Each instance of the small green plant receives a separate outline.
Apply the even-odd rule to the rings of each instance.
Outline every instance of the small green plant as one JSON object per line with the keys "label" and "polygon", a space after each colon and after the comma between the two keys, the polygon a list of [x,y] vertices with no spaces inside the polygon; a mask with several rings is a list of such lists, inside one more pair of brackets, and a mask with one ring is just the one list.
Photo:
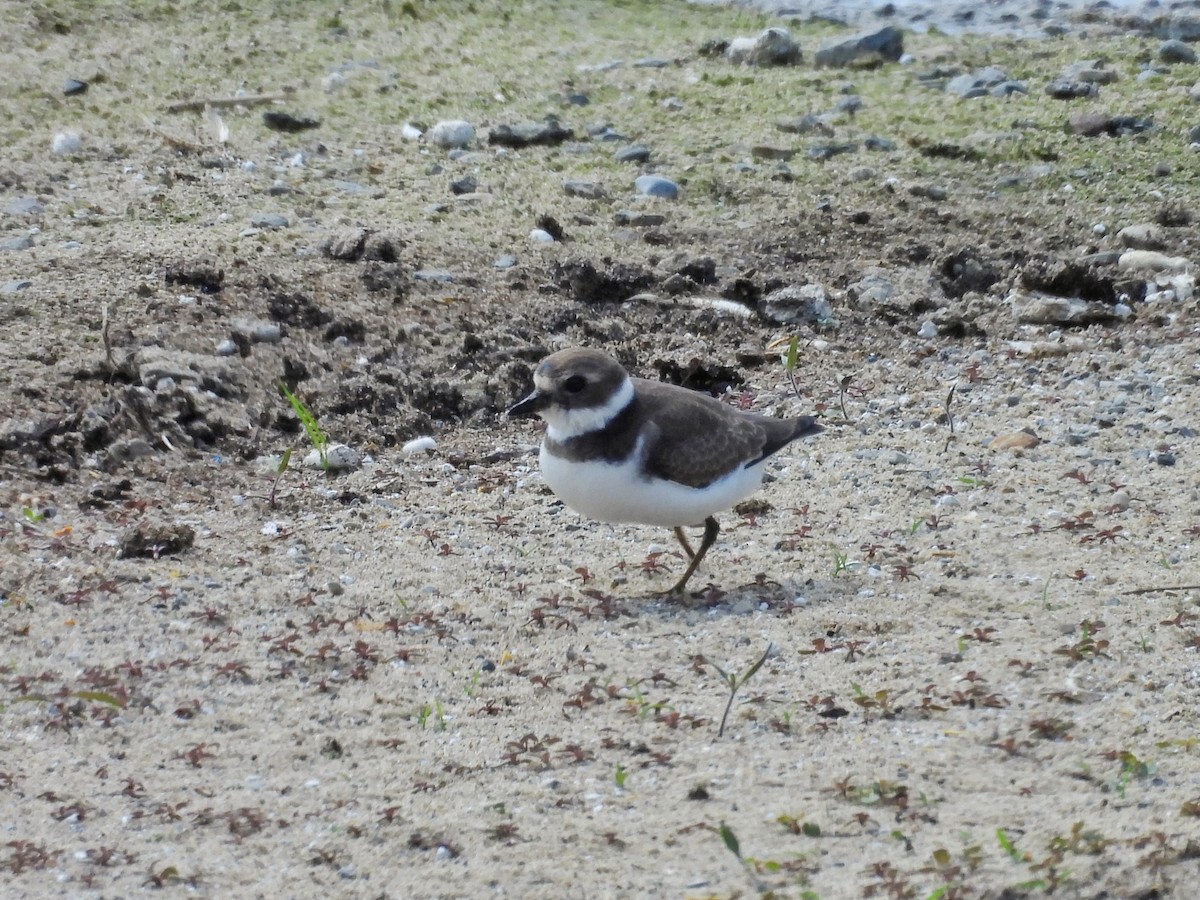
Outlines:
{"label": "small green plant", "polygon": [[849,554],[835,549],[834,554],[834,561],[831,576],[836,578],[840,573],[851,570],[851,564],[849,561]]}
{"label": "small green plant", "polygon": [[618,789],[624,789],[628,776],[628,772],[623,765],[619,764],[616,767],[614,774],[614,783]]}
{"label": "small green plant", "polygon": [[1136,779],[1141,780],[1152,776],[1156,768],[1152,763],[1142,760],[1131,751],[1125,750],[1110,755],[1119,760],[1121,765],[1115,787],[1119,797],[1124,798],[1126,789],[1131,780]]}
{"label": "small green plant", "polygon": [[427,704],[423,704],[417,714],[417,723],[421,729],[425,729],[429,724],[431,718],[433,719],[433,731],[444,731],[446,728],[446,721],[444,715],[443,708],[440,701],[435,701],[433,705]]}
{"label": "small green plant", "polygon": [[773,650],[773,644],[768,643],[766,650],[750,668],[742,675],[727,672],[711,660],[708,661],[721,676],[729,688],[730,692],[720,723],[718,733],[718,738],[722,736],[726,725],[728,716],[737,693],[758,671],[764,664]]}
{"label": "small green plant", "polygon": [[329,466],[328,457],[328,440],[321,428],[316,417],[302,401],[281,380],[278,384],[279,390],[288,401],[299,419],[311,443],[318,454],[323,468],[328,470]]}
{"label": "small green plant", "polygon": [[1016,863],[1022,863],[1026,861],[1025,855],[1019,850],[1008,836],[1005,828],[998,828],[996,834],[998,842],[1002,850]]}
{"label": "small green plant", "polygon": [[32,507],[24,506],[21,510],[23,516],[30,522],[36,524],[44,521],[45,515],[43,512]]}
{"label": "small green plant", "polygon": [[719,826],[718,833],[727,848],[732,853],[740,860],[742,859],[740,848],[740,843],[736,835],[728,825],[722,821]]}
{"label": "small green plant", "polygon": [[292,450],[289,448],[284,451],[276,468],[276,472],[272,482],[271,488],[267,499],[270,507],[273,509],[277,506],[278,491],[278,487],[283,476],[289,468]]}

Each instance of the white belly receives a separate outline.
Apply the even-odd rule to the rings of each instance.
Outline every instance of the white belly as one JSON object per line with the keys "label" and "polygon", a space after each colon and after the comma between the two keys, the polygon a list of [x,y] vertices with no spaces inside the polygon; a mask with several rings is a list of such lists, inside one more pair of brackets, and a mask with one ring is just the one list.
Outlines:
{"label": "white belly", "polygon": [[764,463],[748,468],[740,468],[705,488],[693,488],[670,482],[646,479],[639,473],[636,459],[620,464],[601,462],[571,462],[548,453],[543,445],[539,458],[542,477],[557,496],[571,509],[596,520],[614,523],[628,522],[670,527],[699,525],[708,516],[732,506],[751,494],[761,485]]}

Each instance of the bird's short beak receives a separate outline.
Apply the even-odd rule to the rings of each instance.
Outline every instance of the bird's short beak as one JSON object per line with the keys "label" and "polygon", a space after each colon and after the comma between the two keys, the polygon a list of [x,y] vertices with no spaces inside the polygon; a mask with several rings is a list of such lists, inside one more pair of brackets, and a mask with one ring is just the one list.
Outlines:
{"label": "bird's short beak", "polygon": [[509,409],[507,413],[508,417],[522,417],[535,415],[539,413],[549,405],[550,399],[549,395],[535,389],[532,393]]}

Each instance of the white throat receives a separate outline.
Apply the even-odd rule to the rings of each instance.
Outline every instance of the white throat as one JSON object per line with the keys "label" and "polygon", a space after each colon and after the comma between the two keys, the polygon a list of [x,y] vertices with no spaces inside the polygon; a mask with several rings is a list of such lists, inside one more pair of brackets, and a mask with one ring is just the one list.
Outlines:
{"label": "white throat", "polygon": [[602,406],[565,410],[553,404],[539,413],[547,425],[547,437],[556,442],[563,442],[604,428],[634,400],[634,387],[630,378],[626,376],[618,388]]}

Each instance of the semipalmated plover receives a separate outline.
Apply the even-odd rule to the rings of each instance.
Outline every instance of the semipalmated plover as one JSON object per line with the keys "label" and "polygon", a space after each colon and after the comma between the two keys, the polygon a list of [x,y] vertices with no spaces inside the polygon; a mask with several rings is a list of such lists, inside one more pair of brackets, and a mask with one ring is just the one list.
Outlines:
{"label": "semipalmated plover", "polygon": [[[553,353],[534,370],[534,391],[508,411],[510,416],[538,415],[548,424],[538,457],[543,479],[567,506],[591,518],[610,523],[638,523],[671,527],[691,561],[669,594],[681,592],[721,530],[713,514],[736,504],[760,487],[766,458],[792,441],[823,431],[813,416],[781,419],[745,412],[698,391],[631,376],[611,356],[593,349],[575,348]],[[682,529],[703,523],[705,532],[698,550],[693,551]]]}

